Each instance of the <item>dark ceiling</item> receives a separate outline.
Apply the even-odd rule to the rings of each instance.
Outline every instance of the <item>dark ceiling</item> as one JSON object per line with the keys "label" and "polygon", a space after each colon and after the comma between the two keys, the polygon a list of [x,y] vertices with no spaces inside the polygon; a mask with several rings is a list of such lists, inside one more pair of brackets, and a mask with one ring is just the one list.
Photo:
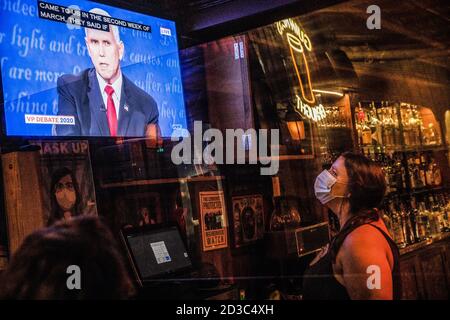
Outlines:
{"label": "dark ceiling", "polygon": [[351,60],[355,62],[374,60],[417,59],[432,63],[440,63],[443,67],[448,67],[450,36],[450,8],[447,1],[431,0],[417,0],[403,1],[381,0],[376,2],[381,9],[381,30],[370,30],[366,28],[366,20],[368,16],[365,8],[374,1],[350,1],[340,5],[324,9],[308,15],[308,19],[320,21],[324,29],[315,31],[321,33],[331,41],[335,42],[338,46],[346,48],[346,52]]}
{"label": "dark ceiling", "polygon": [[[330,0],[170,0],[163,1],[148,0],[132,0],[131,5],[167,14],[177,20],[181,48],[245,32],[285,18],[297,17],[316,43],[322,45],[323,52],[334,50],[344,52],[360,79],[367,81],[366,88],[376,87],[378,92],[383,92],[381,84],[377,79],[370,79],[375,73],[384,78],[384,88],[394,89],[395,79],[402,83],[411,78],[415,78],[416,83],[410,82],[407,96],[420,95],[414,87],[426,85],[430,91],[422,94],[424,103],[439,95],[446,97],[434,103],[446,108],[450,102],[450,83],[450,63],[449,59],[450,29],[450,6],[448,0],[377,0],[376,4],[381,8],[381,30],[369,30],[366,26],[366,21],[369,15],[366,11],[367,7],[375,3],[373,0],[352,0],[348,1]],[[281,44],[271,42],[263,45],[276,47]],[[125,5],[131,6],[129,1],[116,0]],[[393,80],[388,85],[386,80]],[[421,100],[417,97],[411,100]]]}
{"label": "dark ceiling", "polygon": [[133,7],[151,12],[161,13],[176,20],[181,41],[181,47],[185,47],[238,33],[272,23],[277,20],[303,14],[345,2],[344,0],[226,0],[167,0],[163,1],[149,0],[132,0],[128,1],[122,0],[96,0],[107,3],[116,3],[125,7]]}
{"label": "dark ceiling", "polygon": [[442,65],[448,67],[450,35],[450,6],[447,0],[410,0],[406,1],[390,0],[379,0],[375,3],[381,8],[382,30],[367,30],[365,22],[368,16],[365,9],[375,1],[355,0],[351,1],[325,0],[170,0],[159,1],[153,0],[133,0],[129,1],[117,0],[116,2],[162,12],[177,19],[181,38],[181,46],[185,47],[200,42],[204,42],[269,24],[277,20],[305,14],[308,20],[314,19],[320,28],[313,31],[320,33],[340,47],[347,47],[346,51],[352,61],[362,61],[384,59],[403,59],[413,57],[437,63],[441,61]]}

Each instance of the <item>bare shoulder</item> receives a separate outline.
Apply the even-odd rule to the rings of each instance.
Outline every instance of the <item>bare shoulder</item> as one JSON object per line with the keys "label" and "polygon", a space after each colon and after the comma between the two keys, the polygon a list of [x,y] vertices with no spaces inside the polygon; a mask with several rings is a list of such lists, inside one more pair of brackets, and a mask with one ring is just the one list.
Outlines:
{"label": "bare shoulder", "polygon": [[384,251],[388,246],[386,239],[382,233],[377,229],[370,225],[366,224],[358,227],[349,234],[345,239],[342,246],[344,250],[360,248],[375,250],[378,248]]}
{"label": "bare shoulder", "polygon": [[393,255],[387,240],[379,230],[370,225],[362,225],[349,234],[344,241],[342,245],[342,256],[338,258],[346,257],[359,260],[360,259],[381,259],[382,257],[388,261],[392,269],[393,265]]}

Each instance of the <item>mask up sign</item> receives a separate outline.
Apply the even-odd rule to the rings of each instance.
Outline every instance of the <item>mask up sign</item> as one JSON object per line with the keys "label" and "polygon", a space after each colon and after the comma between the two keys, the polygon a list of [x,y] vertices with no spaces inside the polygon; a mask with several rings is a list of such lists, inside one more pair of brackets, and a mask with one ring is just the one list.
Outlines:
{"label": "mask up sign", "polygon": [[89,143],[85,140],[69,141],[33,141],[32,143],[41,147],[41,165],[43,185],[44,203],[46,215],[45,220],[48,225],[80,215],[97,215],[97,211],[95,193],[89,151]]}

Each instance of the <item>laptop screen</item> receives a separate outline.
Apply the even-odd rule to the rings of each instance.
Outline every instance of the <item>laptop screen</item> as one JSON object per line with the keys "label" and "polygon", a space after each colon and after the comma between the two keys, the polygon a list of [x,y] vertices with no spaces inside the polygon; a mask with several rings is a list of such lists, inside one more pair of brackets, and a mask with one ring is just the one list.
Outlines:
{"label": "laptop screen", "polygon": [[163,227],[155,229],[143,230],[136,232],[127,232],[124,236],[127,246],[136,268],[142,280],[143,279],[152,278],[177,273],[192,266],[190,259],[177,227],[173,226],[170,227]]}

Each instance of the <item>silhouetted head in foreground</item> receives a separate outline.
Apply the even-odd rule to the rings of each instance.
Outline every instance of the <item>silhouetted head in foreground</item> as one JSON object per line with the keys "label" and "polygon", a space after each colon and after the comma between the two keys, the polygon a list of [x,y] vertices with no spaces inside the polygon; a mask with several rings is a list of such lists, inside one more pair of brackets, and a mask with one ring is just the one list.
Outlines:
{"label": "silhouetted head in foreground", "polygon": [[13,256],[7,269],[0,277],[0,299],[124,299],[130,297],[134,292],[133,286],[117,248],[116,242],[107,226],[103,224],[98,217],[86,216],[79,216],[67,222],[59,222],[50,227],[36,231],[27,237],[21,246]]}

